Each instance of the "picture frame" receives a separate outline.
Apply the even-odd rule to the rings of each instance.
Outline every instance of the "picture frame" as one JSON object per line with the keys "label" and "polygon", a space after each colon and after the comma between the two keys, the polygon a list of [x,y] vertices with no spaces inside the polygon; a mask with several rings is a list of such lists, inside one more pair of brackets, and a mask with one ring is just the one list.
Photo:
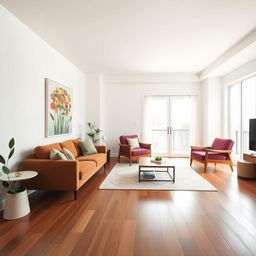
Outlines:
{"label": "picture frame", "polygon": [[45,82],[45,91],[46,95],[45,100],[45,133],[46,137],[52,137],[59,136],[68,135],[72,133],[72,118],[73,98],[73,94],[72,89],[61,84],[46,77]]}

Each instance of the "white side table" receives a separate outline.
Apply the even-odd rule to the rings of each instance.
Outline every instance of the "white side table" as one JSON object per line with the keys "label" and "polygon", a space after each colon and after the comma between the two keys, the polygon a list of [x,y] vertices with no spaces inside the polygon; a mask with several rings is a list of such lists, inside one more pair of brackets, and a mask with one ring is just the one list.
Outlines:
{"label": "white side table", "polygon": [[[5,207],[3,217],[4,219],[9,220],[20,218],[30,213],[30,209],[28,197],[27,190],[14,194],[6,193],[5,203]],[[38,175],[38,173],[34,171],[23,171],[23,172],[22,176],[18,177],[15,176],[15,173],[10,173],[9,175],[10,181],[20,181],[30,179]],[[6,174],[3,174],[0,178],[1,181],[9,181],[9,180]]]}

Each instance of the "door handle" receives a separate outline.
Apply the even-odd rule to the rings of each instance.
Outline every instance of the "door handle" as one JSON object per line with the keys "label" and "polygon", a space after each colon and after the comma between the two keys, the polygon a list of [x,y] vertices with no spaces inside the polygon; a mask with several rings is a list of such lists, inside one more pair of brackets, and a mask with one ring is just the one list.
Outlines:
{"label": "door handle", "polygon": [[167,134],[169,134],[169,126],[167,126]]}
{"label": "door handle", "polygon": [[168,127],[171,128],[169,130],[169,134],[172,134],[172,126]]}

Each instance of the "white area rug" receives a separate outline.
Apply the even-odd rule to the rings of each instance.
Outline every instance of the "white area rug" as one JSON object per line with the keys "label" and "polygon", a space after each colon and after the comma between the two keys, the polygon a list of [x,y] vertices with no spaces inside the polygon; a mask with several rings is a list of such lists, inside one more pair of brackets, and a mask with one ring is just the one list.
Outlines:
{"label": "white area rug", "polygon": [[[162,190],[185,191],[217,191],[217,189],[207,181],[198,174],[191,168],[187,166],[183,166],[175,165],[176,171],[175,183],[170,182],[148,181],[141,181],[139,184],[138,177],[138,164],[134,164],[130,167],[128,163],[117,163],[102,183],[98,189],[117,190]],[[165,172],[159,175],[167,175]]]}

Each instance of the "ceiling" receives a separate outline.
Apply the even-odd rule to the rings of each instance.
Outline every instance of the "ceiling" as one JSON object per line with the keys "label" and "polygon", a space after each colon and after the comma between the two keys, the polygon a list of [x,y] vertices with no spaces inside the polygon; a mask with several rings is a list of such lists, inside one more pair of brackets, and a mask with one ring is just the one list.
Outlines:
{"label": "ceiling", "polygon": [[122,73],[151,72],[200,72],[256,27],[256,0],[250,0],[112,0],[11,0],[0,0],[0,3],[68,59],[85,72]]}

